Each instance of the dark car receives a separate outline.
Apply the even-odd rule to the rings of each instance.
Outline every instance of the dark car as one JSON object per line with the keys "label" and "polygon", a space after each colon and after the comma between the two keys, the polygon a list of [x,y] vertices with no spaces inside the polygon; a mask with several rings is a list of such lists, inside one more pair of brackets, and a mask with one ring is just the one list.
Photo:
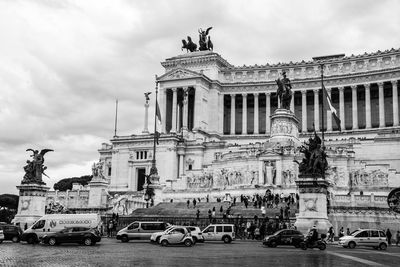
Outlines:
{"label": "dark car", "polygon": [[296,230],[287,229],[283,229],[276,232],[272,235],[270,235],[264,238],[263,243],[265,245],[269,247],[275,247],[279,245],[292,245],[296,247],[297,249],[300,245],[300,241],[301,243],[304,239],[304,235],[300,232]]}
{"label": "dark car", "polygon": [[3,230],[4,238],[4,240],[10,240],[15,243],[20,241],[20,238],[22,234],[22,230],[17,226],[6,224],[0,224],[0,230]]}
{"label": "dark car", "polygon": [[76,243],[83,244],[87,246],[94,245],[98,242],[100,242],[101,238],[99,231],[96,229],[92,229],[85,227],[68,227],[58,232],[50,234],[43,236],[42,241],[44,244],[48,244],[52,246],[57,245],[63,243]]}

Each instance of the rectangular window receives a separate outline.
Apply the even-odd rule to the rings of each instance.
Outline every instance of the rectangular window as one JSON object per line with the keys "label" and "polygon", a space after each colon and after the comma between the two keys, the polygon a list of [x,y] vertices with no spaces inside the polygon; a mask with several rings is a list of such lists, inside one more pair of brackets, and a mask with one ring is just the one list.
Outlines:
{"label": "rectangular window", "polygon": [[218,226],[217,225],[216,230],[217,233],[222,232],[222,226]]}
{"label": "rectangular window", "polygon": [[224,226],[224,232],[234,232],[232,230],[232,226]]}
{"label": "rectangular window", "polygon": [[371,237],[379,237],[379,235],[378,231],[373,230],[371,231],[370,232]]}
{"label": "rectangular window", "polygon": [[111,176],[111,167],[108,167],[108,176]]}

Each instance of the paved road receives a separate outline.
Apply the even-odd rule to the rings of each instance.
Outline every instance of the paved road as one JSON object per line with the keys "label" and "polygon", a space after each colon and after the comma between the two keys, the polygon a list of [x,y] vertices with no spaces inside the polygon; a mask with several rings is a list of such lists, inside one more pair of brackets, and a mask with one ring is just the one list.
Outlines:
{"label": "paved road", "polygon": [[125,266],[205,266],[209,267],[216,266],[313,266],[399,266],[400,258],[400,247],[391,247],[386,251],[377,251],[367,248],[346,249],[333,245],[329,245],[326,251],[320,251],[316,249],[304,251],[290,247],[267,248],[262,246],[260,242],[236,241],[231,244],[213,243],[197,244],[193,247],[163,247],[146,242],[134,241],[127,243],[121,243],[113,239],[104,238],[101,242],[92,247],[87,247],[79,245],[63,245],[52,247],[45,245],[29,245],[25,243],[19,243],[3,242],[0,246],[0,266]]}

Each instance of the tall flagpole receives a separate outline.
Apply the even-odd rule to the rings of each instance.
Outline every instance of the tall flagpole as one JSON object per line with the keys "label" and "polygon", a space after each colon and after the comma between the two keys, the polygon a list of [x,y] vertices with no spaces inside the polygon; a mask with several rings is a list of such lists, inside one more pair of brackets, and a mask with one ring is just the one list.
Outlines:
{"label": "tall flagpole", "polygon": [[156,145],[158,136],[157,127],[157,116],[158,98],[158,86],[157,77],[156,75],[155,97],[156,101],[155,105],[154,122],[154,130],[153,149],[153,153],[152,166],[150,171],[150,175],[154,174],[158,174],[158,171],[156,165]]}
{"label": "tall flagpole", "polygon": [[116,99],[116,103],[115,118],[114,137],[118,136],[117,135],[117,123],[118,107],[118,99]]}
{"label": "tall flagpole", "polygon": [[324,71],[324,63],[322,63],[320,64],[321,70],[321,81],[322,99],[322,103],[321,108],[322,106],[322,113],[321,111],[322,117],[322,125],[321,129],[322,141],[322,149],[324,149],[324,115],[327,113],[324,110],[324,99],[325,101],[324,94],[324,85],[323,81]]}

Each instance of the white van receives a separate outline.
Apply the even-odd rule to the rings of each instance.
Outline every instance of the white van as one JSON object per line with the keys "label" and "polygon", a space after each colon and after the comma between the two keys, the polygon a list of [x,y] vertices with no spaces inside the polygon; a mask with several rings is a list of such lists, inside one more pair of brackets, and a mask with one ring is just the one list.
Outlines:
{"label": "white van", "polygon": [[168,227],[172,226],[168,223],[156,221],[143,222],[139,221],[135,221],[130,224],[126,227],[120,230],[117,234],[116,238],[117,240],[121,240],[123,242],[127,242],[130,240],[137,239],[146,240],[150,240],[151,235],[156,232],[160,232],[165,231]]}
{"label": "white van", "polygon": [[33,224],[31,227],[24,231],[21,237],[21,241],[26,241],[31,244],[38,242],[43,236],[48,234],[57,232],[67,227],[80,227],[99,228],[101,224],[101,218],[99,214],[93,214],[51,214],[45,215]]}

